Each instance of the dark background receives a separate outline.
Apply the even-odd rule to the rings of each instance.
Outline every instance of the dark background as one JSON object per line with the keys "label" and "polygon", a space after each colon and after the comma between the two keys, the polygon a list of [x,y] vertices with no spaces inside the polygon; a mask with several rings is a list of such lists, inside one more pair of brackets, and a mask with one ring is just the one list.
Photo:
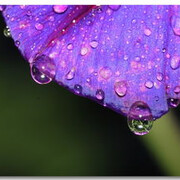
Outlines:
{"label": "dark background", "polygon": [[43,85],[36,84],[31,77],[28,64],[23,58],[11,38],[7,38],[3,35],[3,31],[5,24],[2,17],[0,15],[0,175],[15,175],[19,176],[23,175],[47,175],[56,176],[63,175],[106,176],[149,176],[172,175],[163,168],[150,149],[152,145],[146,145],[146,140],[153,132],[143,137],[135,136],[128,128],[126,118],[109,109],[105,108],[90,100],[74,95],[62,87],[54,83]]}

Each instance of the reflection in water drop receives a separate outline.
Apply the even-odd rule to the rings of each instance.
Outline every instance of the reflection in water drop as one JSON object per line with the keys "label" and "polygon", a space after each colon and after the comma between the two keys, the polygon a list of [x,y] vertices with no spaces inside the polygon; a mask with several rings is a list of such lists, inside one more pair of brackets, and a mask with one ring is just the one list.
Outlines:
{"label": "reflection in water drop", "polygon": [[148,134],[153,125],[153,117],[151,113],[151,111],[147,104],[141,101],[136,101],[130,108],[128,115],[128,125],[130,129],[134,134],[139,135],[143,135]]}
{"label": "reflection in water drop", "polygon": [[7,26],[5,27],[3,32],[4,36],[9,37],[11,37],[11,33],[9,27]]}
{"label": "reflection in water drop", "polygon": [[46,84],[50,82],[51,82],[55,75],[55,65],[53,60],[48,57],[44,55],[41,55],[36,58],[32,64],[30,64],[31,69],[31,73],[32,77],[37,83],[42,84]]}
{"label": "reflection in water drop", "polygon": [[178,99],[170,98],[169,97],[168,102],[169,107],[174,108],[175,108],[180,104],[180,100]]}

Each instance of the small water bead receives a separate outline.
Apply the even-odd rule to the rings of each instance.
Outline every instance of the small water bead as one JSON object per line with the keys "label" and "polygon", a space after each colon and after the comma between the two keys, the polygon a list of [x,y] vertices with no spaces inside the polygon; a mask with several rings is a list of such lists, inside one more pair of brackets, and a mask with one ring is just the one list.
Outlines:
{"label": "small water bead", "polygon": [[128,125],[130,129],[134,134],[139,135],[143,135],[148,134],[151,128],[152,128],[153,122],[153,117],[150,109],[148,105],[145,103],[141,101],[136,101],[135,104],[134,102],[130,108],[128,115]]}
{"label": "small water bead", "polygon": [[83,48],[81,48],[81,50],[80,54],[83,56],[87,54],[88,53],[88,49],[85,47]]}
{"label": "small water bead", "polygon": [[67,10],[68,6],[69,5],[55,5],[54,4],[53,9],[55,13],[59,13],[59,14],[63,13]]}
{"label": "small water bead", "polygon": [[5,27],[3,32],[4,36],[9,37],[11,37],[11,33],[9,27],[7,26]]}
{"label": "small water bead", "polygon": [[95,49],[98,45],[98,42],[95,40],[94,40],[90,42],[90,46]]}
{"label": "small water bead", "polygon": [[146,36],[150,36],[152,32],[149,28],[145,29],[144,28],[144,33]]}
{"label": "small water bead", "polygon": [[72,43],[69,43],[67,46],[67,48],[68,50],[72,50],[74,47]]}
{"label": "small water bead", "polygon": [[0,11],[4,11],[6,7],[6,5],[0,5]]}
{"label": "small water bead", "polygon": [[109,5],[109,8],[115,11],[116,11],[122,6],[120,5]]}
{"label": "small water bead", "polygon": [[163,48],[162,51],[164,54],[166,52],[166,48]]}
{"label": "small water bead", "polygon": [[179,94],[180,92],[180,86],[176,86],[174,89],[174,93],[177,94]]}
{"label": "small water bead", "polygon": [[163,74],[159,72],[158,72],[156,77],[158,81],[162,81],[163,79]]}
{"label": "small water bead", "polygon": [[179,68],[180,64],[180,57],[178,56],[173,56],[171,59],[171,60],[170,64],[171,68],[175,70],[175,69]]}
{"label": "small water bead", "polygon": [[44,28],[43,24],[39,23],[37,23],[36,22],[35,27],[37,30],[42,30]]}
{"label": "small water bead", "polygon": [[179,17],[175,15],[174,14],[171,18],[171,26],[175,35],[180,36],[180,17]]}
{"label": "small water bead", "polygon": [[65,76],[66,79],[68,80],[72,80],[74,78],[75,74],[75,68],[74,67],[72,68],[71,69]]}
{"label": "small water bead", "polygon": [[105,96],[104,91],[100,89],[99,88],[96,92],[96,98],[99,100],[103,100]]}
{"label": "small water bead", "polygon": [[75,86],[74,84],[74,89],[75,93],[80,94],[82,93],[82,86],[78,84],[76,84]]}
{"label": "small water bead", "polygon": [[125,96],[127,92],[127,83],[124,81],[117,81],[119,82],[115,82],[114,87],[114,89],[117,95],[121,97]]}
{"label": "small water bead", "polygon": [[170,98],[167,100],[168,102],[169,107],[175,108],[180,104],[180,100],[178,99]]}
{"label": "small water bead", "polygon": [[150,89],[154,86],[153,82],[149,80],[145,82],[145,87],[149,88]]}
{"label": "small water bead", "polygon": [[20,43],[20,41],[16,40],[15,42],[15,46],[19,47]]}

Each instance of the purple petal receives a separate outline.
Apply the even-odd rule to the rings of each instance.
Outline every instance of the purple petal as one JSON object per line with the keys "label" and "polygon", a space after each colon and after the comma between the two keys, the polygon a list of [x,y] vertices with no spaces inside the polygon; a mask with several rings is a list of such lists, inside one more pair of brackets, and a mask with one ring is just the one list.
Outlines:
{"label": "purple petal", "polygon": [[[35,63],[38,69],[48,77],[47,82],[53,79],[58,83],[76,94],[90,98],[122,114],[127,115],[132,106],[136,102],[144,102],[147,106],[154,119],[158,118],[168,111],[168,106],[169,100],[172,101],[180,98],[179,68],[180,56],[178,49],[180,38],[180,14],[179,6],[103,6],[99,7],[91,6],[65,6],[61,7],[47,6],[7,6],[3,12],[4,17],[11,32],[14,41],[20,43],[18,47],[26,59],[31,63]],[[42,59],[42,63],[36,63],[36,59]],[[43,59],[48,59],[46,64],[42,64],[47,61]]]}

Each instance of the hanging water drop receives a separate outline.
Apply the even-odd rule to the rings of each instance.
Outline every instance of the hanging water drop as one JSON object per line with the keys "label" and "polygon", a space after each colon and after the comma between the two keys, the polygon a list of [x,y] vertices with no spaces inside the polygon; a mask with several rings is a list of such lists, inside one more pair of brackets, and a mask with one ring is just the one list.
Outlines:
{"label": "hanging water drop", "polygon": [[104,91],[100,89],[99,88],[96,92],[96,98],[99,100],[103,100],[105,95],[104,96]]}
{"label": "hanging water drop", "polygon": [[55,75],[55,65],[53,61],[53,60],[48,57],[44,55],[40,55],[42,56],[38,56],[31,65],[31,73],[32,77],[37,83],[42,84],[46,84],[50,82],[51,82]]}
{"label": "hanging water drop", "polygon": [[128,115],[128,125],[130,129],[134,134],[139,135],[143,135],[148,134],[153,125],[153,117],[151,113],[151,111],[147,104],[141,101],[136,101],[130,108]]}
{"label": "hanging water drop", "polygon": [[7,26],[5,27],[3,32],[4,36],[9,37],[11,37],[11,33],[9,27]]}
{"label": "hanging water drop", "polygon": [[168,102],[169,107],[174,108],[175,108],[180,104],[180,100],[178,99],[170,98],[169,97]]}
{"label": "hanging water drop", "polygon": [[82,86],[78,84],[74,85],[74,90],[76,94],[81,94],[82,92]]}

